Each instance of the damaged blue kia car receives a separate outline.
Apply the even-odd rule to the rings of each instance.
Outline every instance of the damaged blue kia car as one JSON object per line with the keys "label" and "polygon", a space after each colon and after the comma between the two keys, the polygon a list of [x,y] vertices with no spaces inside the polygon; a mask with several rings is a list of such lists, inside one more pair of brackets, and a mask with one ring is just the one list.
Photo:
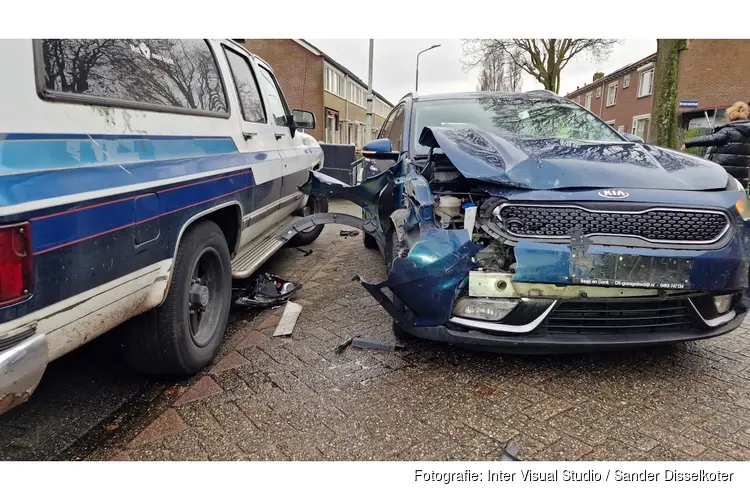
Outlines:
{"label": "damaged blue kia car", "polygon": [[488,350],[520,352],[550,352],[643,346],[706,339],[733,331],[747,315],[744,294],[748,284],[747,196],[741,185],[717,164],[689,155],[644,143],[636,136],[622,135],[576,103],[545,91],[521,93],[469,93],[404,97],[390,114],[377,139],[366,145],[364,153],[380,172],[352,187],[315,171],[299,189],[309,196],[350,200],[362,208],[362,218],[337,213],[317,214],[298,220],[277,234],[282,241],[320,224],[345,224],[364,230],[365,246],[382,251],[389,275],[377,284],[355,277],[393,318],[394,333]]}

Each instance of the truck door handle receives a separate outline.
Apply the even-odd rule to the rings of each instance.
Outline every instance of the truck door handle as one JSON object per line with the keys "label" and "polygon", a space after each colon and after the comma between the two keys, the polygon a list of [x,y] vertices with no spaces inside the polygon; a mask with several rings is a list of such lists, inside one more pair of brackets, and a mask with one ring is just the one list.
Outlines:
{"label": "truck door handle", "polygon": [[247,140],[251,139],[257,135],[257,133],[247,132],[243,132],[243,136],[245,140]]}
{"label": "truck door handle", "polygon": [[285,137],[286,134],[282,133],[275,133],[275,138],[278,140],[284,137]]}

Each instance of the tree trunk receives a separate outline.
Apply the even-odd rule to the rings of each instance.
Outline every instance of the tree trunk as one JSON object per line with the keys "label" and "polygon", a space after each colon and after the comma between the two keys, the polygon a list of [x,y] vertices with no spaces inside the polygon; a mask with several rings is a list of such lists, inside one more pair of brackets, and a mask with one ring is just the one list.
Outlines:
{"label": "tree trunk", "polygon": [[653,103],[650,123],[649,142],[665,147],[677,148],[677,134],[678,130],[677,117],[677,82],[679,67],[679,60],[680,52],[686,48],[686,39],[657,39],[657,57],[652,85]]}

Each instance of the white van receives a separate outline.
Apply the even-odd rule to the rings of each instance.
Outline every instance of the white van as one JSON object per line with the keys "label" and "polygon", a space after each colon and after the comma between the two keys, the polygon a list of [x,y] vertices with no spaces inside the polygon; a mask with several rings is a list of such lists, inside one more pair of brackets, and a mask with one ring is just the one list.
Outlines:
{"label": "white van", "polygon": [[[322,149],[304,130],[316,128],[312,112],[290,110],[270,66],[232,40],[167,40],[53,39],[0,41],[0,65],[4,73],[0,120],[0,413],[26,400],[38,383],[48,363],[134,317],[125,349],[133,366],[147,373],[180,376],[194,375],[212,361],[221,342],[228,317],[233,279],[247,278],[284,244],[274,234],[299,216],[328,211],[326,201],[306,197],[296,189],[323,163]],[[309,244],[318,237],[321,227],[301,234],[292,244]]]}

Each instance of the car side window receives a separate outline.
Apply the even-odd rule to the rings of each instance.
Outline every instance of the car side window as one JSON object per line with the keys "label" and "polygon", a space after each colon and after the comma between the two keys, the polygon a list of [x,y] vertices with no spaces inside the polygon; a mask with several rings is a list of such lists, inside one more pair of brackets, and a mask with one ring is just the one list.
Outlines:
{"label": "car side window", "polygon": [[205,40],[155,39],[45,39],[40,41],[40,58],[36,61],[43,97],[50,99],[69,99],[74,98],[76,102],[107,105],[115,105],[137,109],[162,108],[167,111],[227,115],[225,92],[213,52]]}
{"label": "car side window", "polygon": [[266,123],[266,117],[257,81],[254,75],[248,59],[225,47],[224,49],[231,71],[232,77],[235,83],[243,116],[246,122],[251,122]]}
{"label": "car side window", "polygon": [[388,138],[390,133],[397,110],[394,109],[388,117],[379,134],[378,139]]}
{"label": "car side window", "polygon": [[388,135],[392,146],[392,150],[400,152],[403,148],[403,138],[405,115],[404,110],[404,106],[400,106],[395,113],[391,128]]}
{"label": "car side window", "polygon": [[269,120],[271,124],[279,126],[287,126],[287,117],[289,113],[286,104],[283,100],[282,96],[275,78],[266,68],[259,66],[259,76],[260,82],[268,108]]}

